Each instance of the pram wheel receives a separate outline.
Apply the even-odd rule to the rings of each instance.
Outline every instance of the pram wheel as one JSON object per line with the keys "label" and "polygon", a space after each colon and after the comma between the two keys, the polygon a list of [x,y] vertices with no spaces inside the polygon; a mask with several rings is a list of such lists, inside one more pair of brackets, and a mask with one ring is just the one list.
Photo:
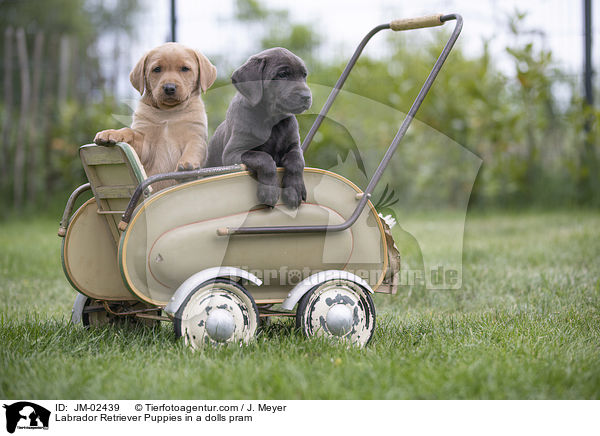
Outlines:
{"label": "pram wheel", "polygon": [[123,325],[127,324],[131,325],[153,327],[160,325],[159,321],[155,319],[147,319],[139,318],[133,315],[125,315],[125,313],[132,312],[143,312],[149,315],[157,316],[161,316],[161,309],[152,310],[144,303],[132,301],[123,301],[107,302],[93,299],[78,293],[73,306],[71,321],[74,324],[80,324],[87,328],[92,327],[102,327],[110,325]]}
{"label": "pram wheel", "polygon": [[360,346],[366,345],[372,337],[375,327],[375,307],[370,295],[359,285],[351,280],[341,279],[333,279],[320,283],[304,295],[298,304],[296,315],[296,325],[306,337],[321,336],[344,340]]}
{"label": "pram wheel", "polygon": [[193,348],[199,348],[206,344],[220,344],[234,342],[249,343],[254,337],[259,323],[258,310],[256,304],[246,289],[240,284],[231,280],[219,278],[205,282],[192,291],[181,305],[174,318],[175,337],[183,337],[186,344]]}

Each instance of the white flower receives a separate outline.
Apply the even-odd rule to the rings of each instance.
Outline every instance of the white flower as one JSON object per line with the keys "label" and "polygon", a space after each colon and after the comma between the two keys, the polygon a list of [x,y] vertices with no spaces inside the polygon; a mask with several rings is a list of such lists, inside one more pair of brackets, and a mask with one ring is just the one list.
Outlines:
{"label": "white flower", "polygon": [[380,213],[378,214],[381,219],[384,220],[390,229],[394,227],[395,226],[397,222],[396,221],[392,216],[391,214],[384,216]]}

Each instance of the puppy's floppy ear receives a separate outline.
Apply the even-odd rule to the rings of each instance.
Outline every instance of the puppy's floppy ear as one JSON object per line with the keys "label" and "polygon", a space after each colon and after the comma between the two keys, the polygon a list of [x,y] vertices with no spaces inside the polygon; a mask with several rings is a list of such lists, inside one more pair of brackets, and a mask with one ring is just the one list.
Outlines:
{"label": "puppy's floppy ear", "polygon": [[194,50],[195,55],[197,59],[198,65],[198,86],[202,92],[206,92],[215,81],[217,76],[217,70],[215,66],[208,60],[208,58],[198,51]]}
{"label": "puppy's floppy ear", "polygon": [[130,74],[130,81],[133,87],[142,95],[144,94],[145,84],[145,68],[146,60],[148,56],[147,52],[137,63],[134,67]]}
{"label": "puppy's floppy ear", "polygon": [[247,62],[234,71],[231,78],[233,84],[236,88],[245,98],[249,100],[252,106],[254,106],[258,104],[262,98],[263,92],[263,74],[266,62],[264,58],[251,57]]}

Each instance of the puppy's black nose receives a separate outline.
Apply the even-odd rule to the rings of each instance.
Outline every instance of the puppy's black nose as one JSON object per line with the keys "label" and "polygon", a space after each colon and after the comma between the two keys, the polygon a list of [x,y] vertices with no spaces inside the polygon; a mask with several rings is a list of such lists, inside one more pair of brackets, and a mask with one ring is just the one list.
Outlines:
{"label": "puppy's black nose", "polygon": [[163,85],[163,90],[166,95],[174,95],[176,91],[176,85],[171,83],[166,83],[168,84]]}
{"label": "puppy's black nose", "polygon": [[300,98],[300,99],[303,103],[307,103],[310,102],[311,99],[311,95],[310,91],[306,90],[301,90],[298,94]]}

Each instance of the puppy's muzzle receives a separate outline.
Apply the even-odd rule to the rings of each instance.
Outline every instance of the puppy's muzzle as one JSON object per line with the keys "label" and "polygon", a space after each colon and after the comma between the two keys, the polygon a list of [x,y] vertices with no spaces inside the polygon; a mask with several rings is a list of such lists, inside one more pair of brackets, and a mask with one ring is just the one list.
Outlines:
{"label": "puppy's muzzle", "polygon": [[172,83],[168,83],[164,85],[163,86],[163,91],[167,96],[171,96],[175,95],[177,88],[178,87],[174,84]]}
{"label": "puppy's muzzle", "polygon": [[300,95],[300,99],[302,104],[310,106],[312,98],[310,93],[308,92]]}
{"label": "puppy's muzzle", "polygon": [[311,91],[305,91],[297,94],[295,99],[298,103],[298,106],[297,111],[301,112],[308,109],[311,106],[312,102],[312,96],[310,92]]}

